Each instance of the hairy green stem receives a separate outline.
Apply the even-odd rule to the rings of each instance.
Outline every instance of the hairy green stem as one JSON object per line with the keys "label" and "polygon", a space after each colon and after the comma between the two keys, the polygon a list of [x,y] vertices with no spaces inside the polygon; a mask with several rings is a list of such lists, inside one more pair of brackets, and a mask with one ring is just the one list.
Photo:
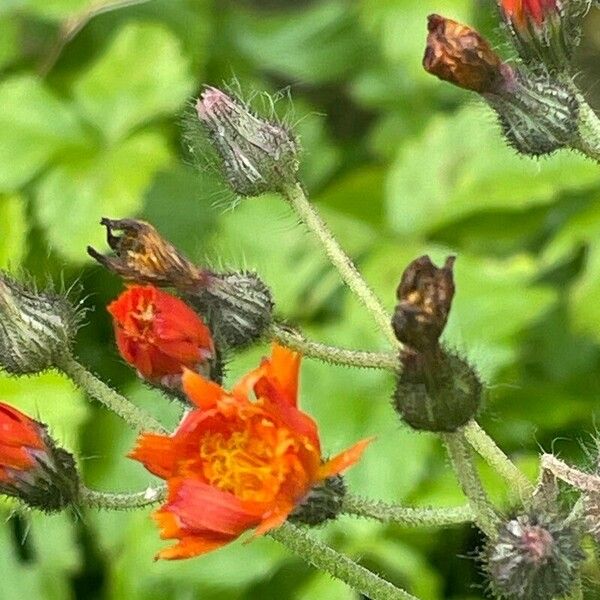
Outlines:
{"label": "hairy green stem", "polygon": [[553,455],[551,454],[544,454],[541,458],[541,468],[550,472],[555,477],[582,491],[596,494],[600,494],[600,476],[593,474],[583,472],[575,468],[571,467]]}
{"label": "hairy green stem", "polygon": [[309,201],[300,183],[284,186],[283,193],[307,227],[318,239],[332,263],[338,271],[342,279],[370,313],[380,329],[384,334],[393,347],[398,347],[398,343],[390,323],[390,317],[379,299],[363,278],[352,261],[342,249],[328,227]]}
{"label": "hairy green stem", "polygon": [[472,420],[462,429],[465,438],[469,443],[495,471],[505,479],[515,490],[521,499],[527,498],[534,492],[534,486],[487,434],[476,421]]}
{"label": "hairy green stem", "polygon": [[475,524],[489,537],[496,537],[498,518],[483,489],[473,461],[471,453],[462,433],[446,433],[441,436],[446,445],[449,456],[462,489],[475,513]]}
{"label": "hairy green stem", "polygon": [[289,523],[285,524],[269,533],[271,537],[289,549],[301,558],[316,568],[347,584],[353,589],[372,600],[417,600],[414,596],[394,586],[390,583],[364,567],[356,563],[346,556],[339,553],[329,546],[307,534],[304,530]]}
{"label": "hairy green stem", "polygon": [[132,493],[112,493],[93,490],[82,485],[79,495],[80,504],[92,508],[118,511],[123,510],[142,508],[161,502],[166,498],[166,486],[153,487],[149,487],[144,491]]}
{"label": "hairy green stem", "polygon": [[441,527],[473,522],[476,518],[471,506],[465,506],[449,508],[420,508],[404,507],[354,496],[348,494],[343,501],[342,510],[345,514],[374,519],[384,522],[394,523],[411,527]]}
{"label": "hairy green stem", "polygon": [[60,370],[73,380],[75,384],[85,390],[89,396],[94,398],[120,417],[132,428],[139,431],[150,431],[166,433],[166,429],[151,415],[138,407],[126,398],[114,390],[89,371],[70,355],[65,354],[56,366]]}
{"label": "hairy green stem", "polygon": [[600,119],[581,94],[578,94],[580,109],[578,127],[579,134],[577,140],[571,145],[574,149],[578,150],[590,158],[600,163]]}
{"label": "hairy green stem", "polygon": [[328,363],[361,368],[383,369],[393,371],[399,371],[401,367],[398,356],[392,353],[383,353],[351,350],[323,344],[315,341],[309,340],[299,332],[280,324],[275,323],[269,328],[269,333],[274,340],[283,345],[297,351],[306,356],[321,360]]}

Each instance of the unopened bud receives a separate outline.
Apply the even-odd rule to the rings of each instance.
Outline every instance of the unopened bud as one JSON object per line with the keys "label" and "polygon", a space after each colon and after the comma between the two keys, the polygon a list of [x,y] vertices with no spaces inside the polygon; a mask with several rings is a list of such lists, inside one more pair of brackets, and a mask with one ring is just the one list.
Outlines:
{"label": "unopened bud", "polygon": [[298,144],[291,133],[281,124],[258,118],[240,101],[213,87],[207,87],[196,103],[197,116],[208,132],[213,146],[221,159],[226,178],[233,191],[241,196],[255,196],[268,192],[278,192],[286,185],[296,183],[299,164],[298,156],[299,152]]}
{"label": "unopened bud", "polygon": [[57,446],[48,433],[45,425],[34,420],[12,407],[0,402],[0,493],[20,499],[29,506],[50,512],[59,511],[76,502],[79,489],[79,480],[73,457],[65,450]]}
{"label": "unopened bud", "polygon": [[187,296],[189,301],[207,320],[215,338],[230,348],[238,348],[246,346],[261,338],[272,321],[274,304],[270,290],[255,272],[232,272],[220,274],[211,273],[207,280],[206,286]]}
{"label": "unopened bud", "polygon": [[[140,220],[128,219],[115,220],[104,218],[100,222],[107,228],[107,241],[115,256],[106,256],[88,246],[88,253],[102,265],[127,280],[139,283],[148,283],[159,286],[172,286],[182,291],[202,284],[204,280],[204,272],[188,260],[171,244],[163,238],[151,224]],[[121,235],[116,234],[120,231]]]}
{"label": "unopened bud", "polygon": [[533,68],[548,72],[568,70],[573,51],[579,43],[583,18],[591,6],[591,0],[499,0],[500,11],[510,33],[514,44],[523,62]]}
{"label": "unopened bud", "polygon": [[490,540],[484,559],[491,590],[496,597],[508,600],[550,600],[563,597],[572,590],[584,555],[581,544],[581,533],[577,525],[567,523],[561,515],[537,511],[536,513],[520,515],[508,521],[501,527],[497,539]]}
{"label": "unopened bud", "polygon": [[477,92],[497,113],[509,144],[521,153],[534,156],[546,154],[570,145],[578,138],[579,103],[573,92],[559,82],[549,78],[545,73],[532,74],[514,67],[502,61],[493,51],[488,43],[477,32],[466,26],[433,14],[429,21],[429,33],[424,62],[424,66],[427,71],[458,86]]}
{"label": "unopened bud", "polygon": [[346,486],[343,478],[340,474],[328,478],[317,484],[312,488],[308,494],[296,507],[287,519],[292,522],[312,526],[317,526],[329,520],[335,519],[339,515],[342,510],[344,498],[346,494]]}
{"label": "unopened bud", "polygon": [[55,365],[64,355],[69,353],[80,321],[81,315],[65,296],[49,290],[38,293],[34,286],[18,282],[5,273],[0,272],[0,368],[12,374],[29,374],[41,372]]}
{"label": "unopened bud", "polygon": [[446,324],[454,293],[453,268],[455,257],[447,257],[444,267],[438,268],[433,264],[428,256],[422,256],[411,263],[405,270],[397,290],[397,298],[399,302],[395,310],[392,322],[392,326],[399,341],[418,350],[426,350],[436,346],[439,338]]}

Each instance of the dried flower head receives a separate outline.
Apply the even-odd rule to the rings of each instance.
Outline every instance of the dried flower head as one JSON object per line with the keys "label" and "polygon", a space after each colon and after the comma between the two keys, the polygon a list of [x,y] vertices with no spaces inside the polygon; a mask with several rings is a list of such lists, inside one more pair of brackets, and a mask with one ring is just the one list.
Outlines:
{"label": "dried flower head", "polygon": [[32,285],[16,281],[6,273],[0,271],[0,367],[11,374],[23,374],[38,373],[56,365],[62,356],[70,352],[82,315],[71,303],[66,296],[49,290],[39,291]]}
{"label": "dried flower head", "polygon": [[[130,456],[144,464],[148,470],[167,481],[169,492],[168,501],[154,514],[163,538],[179,540],[177,544],[160,552],[157,558],[178,559],[203,554],[231,542],[248,529],[256,528],[255,535],[263,534],[283,523],[294,509],[305,500],[313,487],[351,466],[359,459],[370,440],[362,441],[328,461],[323,462],[317,426],[311,418],[296,407],[300,355],[275,344],[271,359],[264,360],[259,368],[247,374],[230,392],[190,371],[184,372],[183,383],[185,392],[197,408],[188,414],[172,436],[143,434]],[[257,399],[250,399],[252,390]]]}
{"label": "dried flower head", "polygon": [[56,446],[48,434],[46,426],[30,418],[13,407],[0,402],[0,493],[20,499],[29,506],[41,509],[49,512],[62,510],[76,501],[79,487],[79,480],[73,457],[66,451]]}
{"label": "dried flower head", "polygon": [[122,357],[130,364],[136,368],[141,377],[162,387],[179,390],[184,367],[192,370],[208,372],[211,359],[214,357],[214,347],[210,331],[201,318],[182,300],[152,286],[131,286],[107,307],[113,319],[117,345]]}
{"label": "dried flower head", "polygon": [[399,302],[395,310],[392,322],[393,327],[398,340],[418,350],[430,349],[436,346],[447,321],[454,293],[453,269],[455,258],[451,256],[447,258],[443,267],[439,268],[432,263],[429,257],[425,255],[411,262],[405,270],[397,290],[397,298]]}
{"label": "dried flower head", "polygon": [[491,49],[489,45],[477,32],[466,26],[433,14],[429,19],[429,32],[424,62],[424,66],[427,71],[458,86],[480,93],[484,99],[497,113],[508,143],[521,153],[533,156],[548,154],[571,145],[578,135],[579,102],[572,90],[556,78],[550,78],[545,70],[533,73],[529,70],[518,69],[503,62]]}
{"label": "dried flower head", "polygon": [[430,73],[457,86],[480,93],[491,93],[498,89],[507,73],[507,68],[501,59],[492,49],[487,41],[476,31],[467,26],[434,14],[428,17],[428,32],[427,45],[423,61],[424,68]]}
{"label": "dried flower head", "polygon": [[510,600],[550,600],[558,597],[562,597],[571,591],[580,565],[584,557],[581,545],[581,533],[576,524],[569,524],[558,514],[538,509],[530,514],[521,515],[507,521],[502,527],[496,540],[490,541],[484,560],[492,592],[499,598]]}
{"label": "dried flower head", "polygon": [[213,87],[207,87],[196,103],[197,116],[208,132],[212,144],[221,159],[226,178],[233,191],[241,196],[255,196],[268,192],[278,192],[286,185],[296,183],[299,164],[298,156],[299,152],[298,144],[290,132],[280,123],[267,121],[256,116],[240,101]]}
{"label": "dried flower head", "polygon": [[[205,272],[186,259],[175,247],[162,237],[152,225],[143,221],[131,219],[113,220],[104,217],[100,223],[106,227],[108,245],[115,252],[115,256],[104,256],[91,247],[87,247],[88,254],[111,271],[130,281],[138,283],[148,283],[159,286],[173,286],[182,291],[202,285],[206,277]],[[115,233],[122,232],[120,236]]]}

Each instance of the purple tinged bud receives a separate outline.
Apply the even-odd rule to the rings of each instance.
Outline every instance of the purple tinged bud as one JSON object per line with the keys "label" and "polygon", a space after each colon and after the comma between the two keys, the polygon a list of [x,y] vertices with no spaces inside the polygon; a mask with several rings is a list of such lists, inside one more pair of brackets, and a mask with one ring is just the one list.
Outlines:
{"label": "purple tinged bud", "polygon": [[196,110],[199,119],[208,132],[212,144],[221,159],[225,175],[231,188],[241,196],[255,196],[268,192],[278,192],[287,185],[296,183],[299,163],[298,159],[299,149],[296,141],[290,132],[279,123],[267,121],[256,116],[239,100],[229,96],[217,88],[207,87],[196,103]]}

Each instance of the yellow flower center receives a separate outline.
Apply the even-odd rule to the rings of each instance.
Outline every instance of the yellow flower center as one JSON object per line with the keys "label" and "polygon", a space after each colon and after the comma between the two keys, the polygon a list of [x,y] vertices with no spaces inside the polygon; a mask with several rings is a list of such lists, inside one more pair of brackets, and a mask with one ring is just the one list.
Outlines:
{"label": "yellow flower center", "polygon": [[260,415],[255,415],[246,420],[237,421],[233,429],[223,432],[209,432],[200,440],[200,453],[204,475],[208,483],[224,491],[230,492],[240,499],[261,502],[268,502],[276,496],[287,475],[297,464],[293,456],[298,449],[298,443],[287,428],[278,427],[270,420]]}

